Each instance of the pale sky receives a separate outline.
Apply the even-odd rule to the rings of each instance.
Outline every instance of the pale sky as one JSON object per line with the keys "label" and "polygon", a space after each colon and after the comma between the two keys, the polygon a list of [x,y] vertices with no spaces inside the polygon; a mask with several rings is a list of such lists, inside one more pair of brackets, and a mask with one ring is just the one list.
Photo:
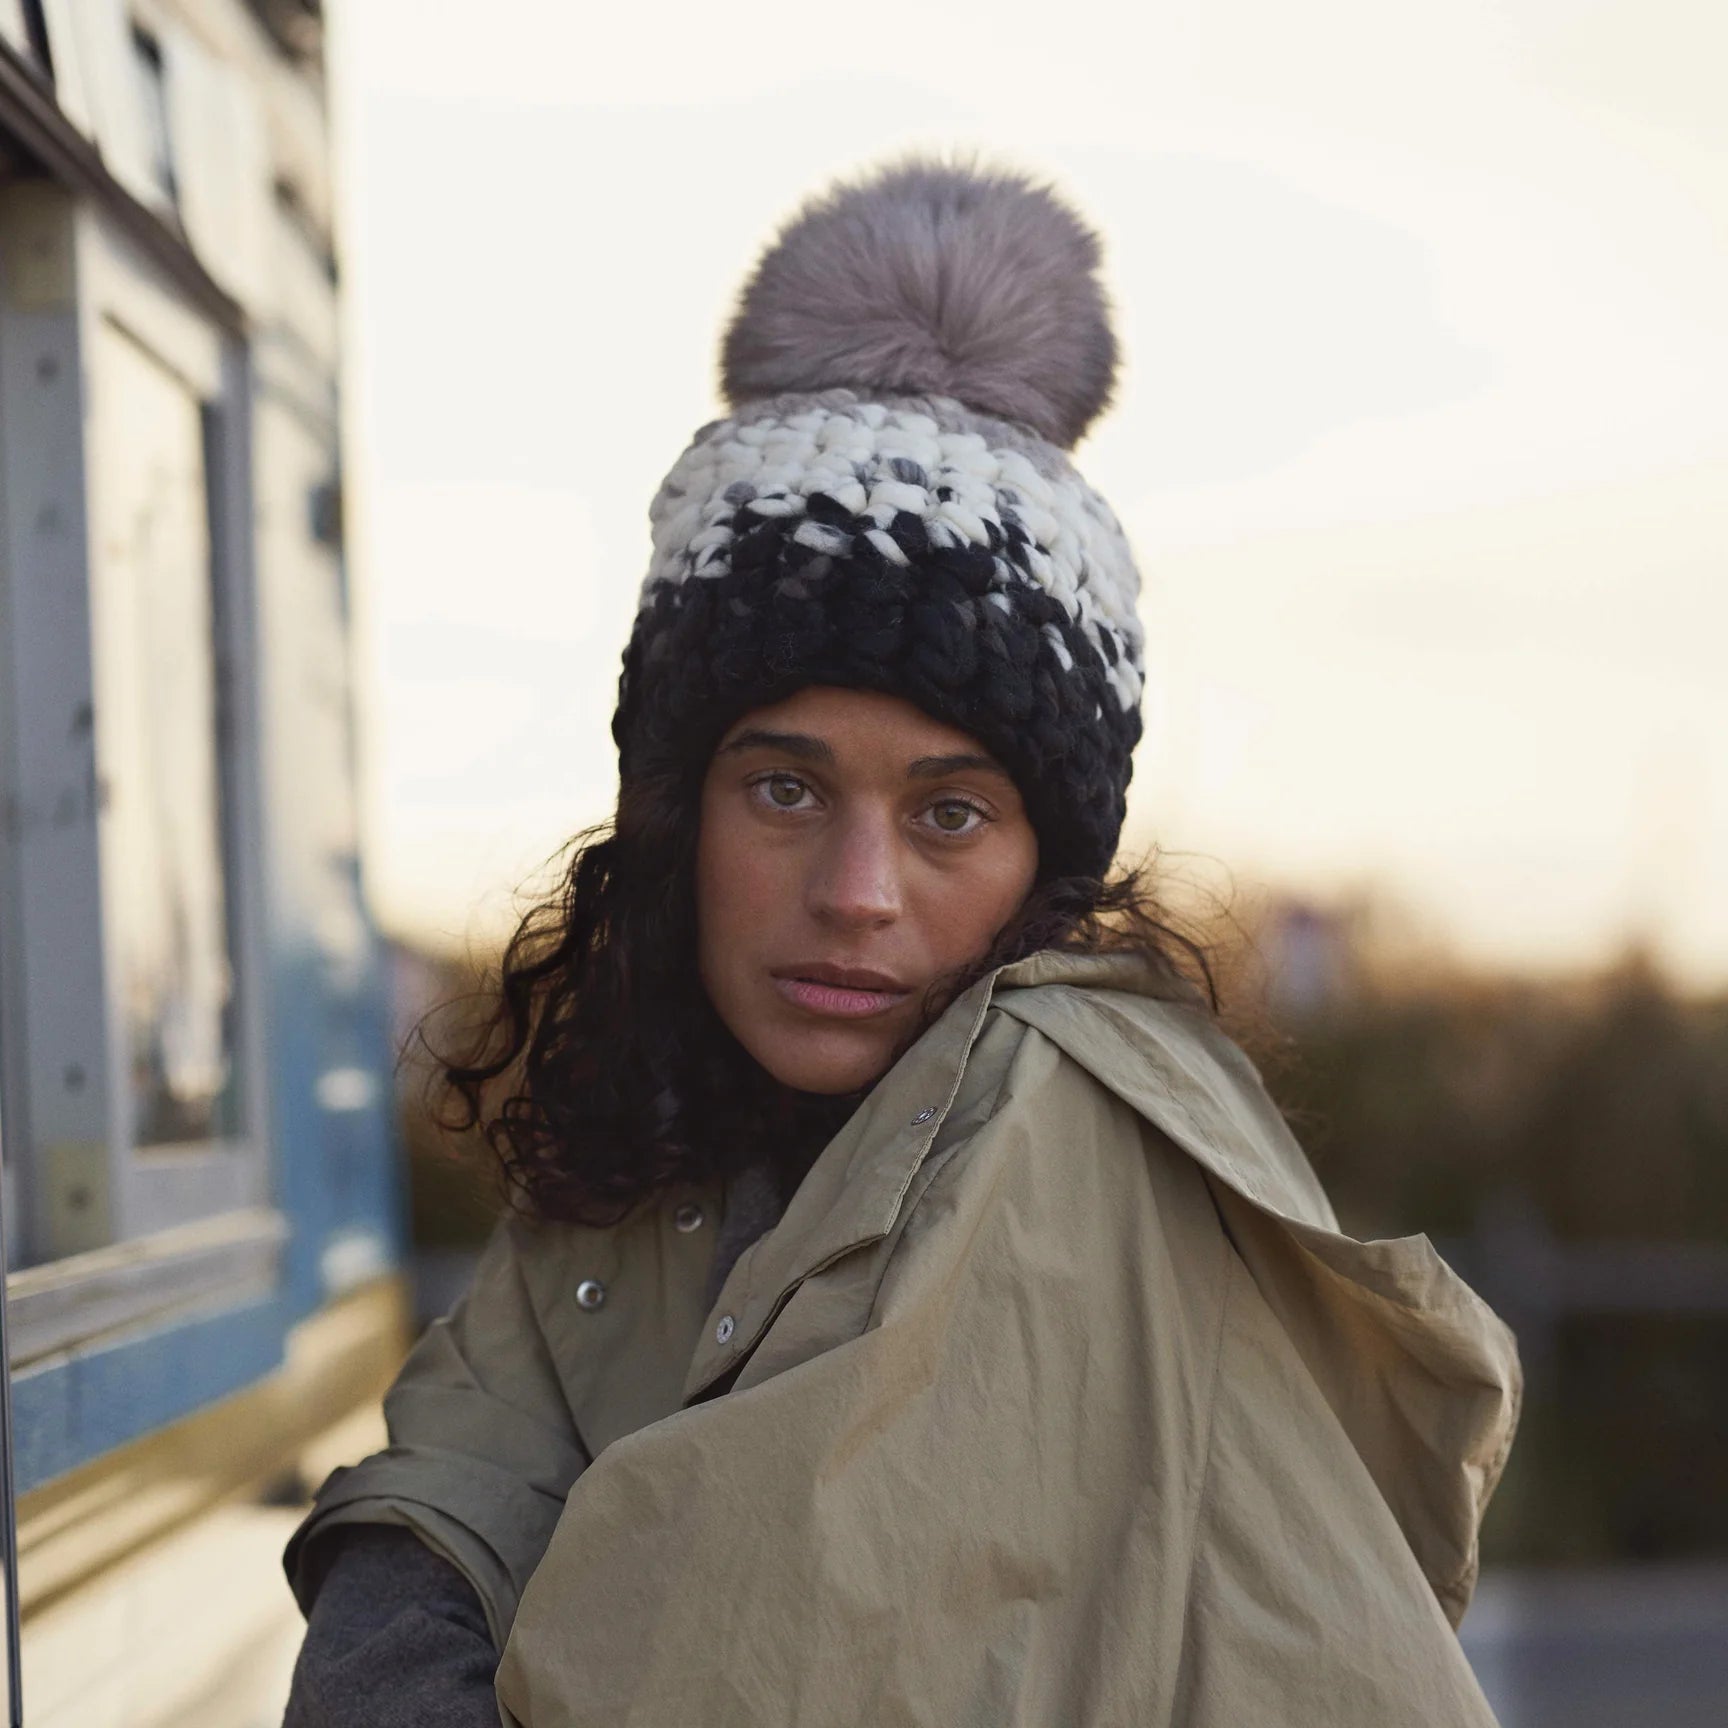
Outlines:
{"label": "pale sky", "polygon": [[373,899],[388,928],[444,940],[497,929],[522,878],[612,802],[615,681],[648,554],[647,505],[663,473],[718,404],[714,357],[733,294],[775,224],[831,177],[910,146],[967,147],[1052,179],[1103,232],[1125,359],[1116,408],[1076,458],[1123,518],[1143,572],[1149,690],[1126,839],[1198,854],[1247,889],[1385,890],[1472,960],[1535,970],[1595,965],[1640,931],[1689,983],[1728,983],[1728,103],[1728,9],[1710,0],[1210,0],[1210,4],[942,4],[884,13],[777,3],[580,8],[549,0],[332,0],[332,70],[343,199],[354,571],[359,603],[366,834]]}

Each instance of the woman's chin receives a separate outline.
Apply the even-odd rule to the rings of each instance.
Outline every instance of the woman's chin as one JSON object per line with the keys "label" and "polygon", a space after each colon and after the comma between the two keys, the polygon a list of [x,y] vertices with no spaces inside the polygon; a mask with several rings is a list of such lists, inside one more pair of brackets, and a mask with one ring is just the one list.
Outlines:
{"label": "woman's chin", "polygon": [[861,1090],[882,1076],[890,1064],[893,1042],[879,1031],[869,1035],[861,1028],[801,1029],[796,1033],[763,1039],[763,1047],[750,1051],[760,1065],[781,1085],[804,1093],[835,1095]]}

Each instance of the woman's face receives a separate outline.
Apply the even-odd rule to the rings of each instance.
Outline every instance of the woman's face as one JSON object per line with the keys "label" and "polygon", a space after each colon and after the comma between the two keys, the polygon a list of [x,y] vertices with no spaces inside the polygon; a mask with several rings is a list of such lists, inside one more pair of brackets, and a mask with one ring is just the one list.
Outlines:
{"label": "woman's face", "polygon": [[727,1029],[775,1079],[798,1090],[828,1094],[858,1090],[885,1072],[897,1043],[915,1025],[923,991],[933,980],[980,957],[1032,887],[1037,865],[1037,840],[1014,783],[976,740],[895,696],[813,686],[743,717],[721,738],[704,779],[696,876],[700,976]]}

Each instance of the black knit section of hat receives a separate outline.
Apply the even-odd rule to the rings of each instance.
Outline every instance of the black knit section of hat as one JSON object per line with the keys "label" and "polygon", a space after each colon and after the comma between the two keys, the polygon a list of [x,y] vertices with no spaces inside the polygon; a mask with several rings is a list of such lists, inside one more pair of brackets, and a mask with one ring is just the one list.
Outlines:
{"label": "black knit section of hat", "polygon": [[[1017,579],[1003,583],[999,549],[979,545],[933,546],[919,517],[902,512],[888,530],[910,560],[906,568],[886,560],[862,532],[870,527],[824,495],[814,495],[805,515],[758,520],[740,512],[727,573],[659,585],[638,617],[626,652],[612,727],[624,781],[657,763],[707,761],[724,730],[743,714],[819,684],[895,694],[977,738],[1013,775],[1040,841],[1041,874],[1104,875],[1115,852],[1141,719],[1137,708],[1122,709],[1099,651],[1048,592]],[[831,527],[843,553],[821,551],[792,538],[809,519]],[[1064,668],[1043,627],[1053,625],[1074,664]]]}

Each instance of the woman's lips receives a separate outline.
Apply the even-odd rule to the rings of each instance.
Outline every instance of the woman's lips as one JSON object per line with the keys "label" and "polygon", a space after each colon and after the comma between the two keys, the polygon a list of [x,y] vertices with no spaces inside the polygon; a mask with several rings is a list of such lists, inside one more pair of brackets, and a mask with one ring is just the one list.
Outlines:
{"label": "woman's lips", "polygon": [[911,993],[907,990],[870,989],[839,985],[802,978],[775,976],[772,982],[785,998],[809,1012],[825,1016],[855,1018],[880,1013],[894,1006]]}

